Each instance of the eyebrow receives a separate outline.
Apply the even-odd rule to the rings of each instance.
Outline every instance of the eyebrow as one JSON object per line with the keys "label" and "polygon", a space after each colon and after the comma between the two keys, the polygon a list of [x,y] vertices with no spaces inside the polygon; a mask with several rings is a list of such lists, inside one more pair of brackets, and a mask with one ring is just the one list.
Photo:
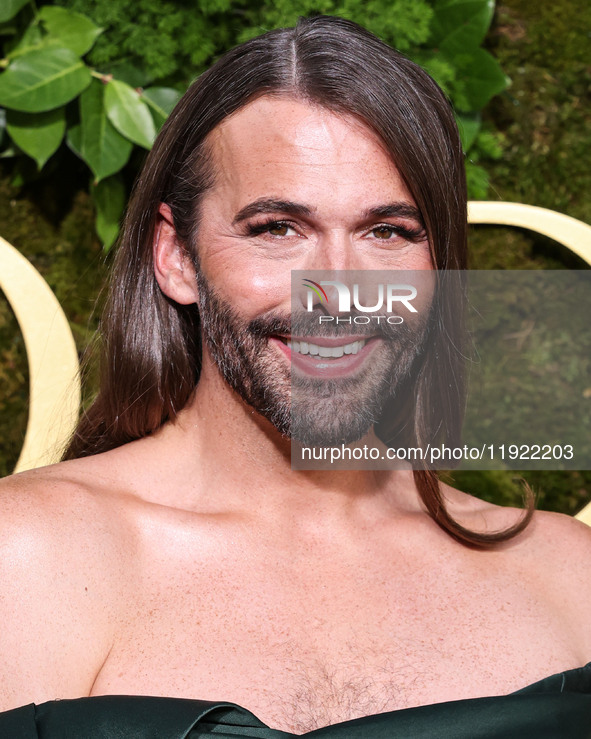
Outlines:
{"label": "eyebrow", "polygon": [[[284,213],[296,216],[309,216],[313,215],[313,210],[307,206],[296,202],[270,198],[261,198],[244,206],[235,216],[233,220],[233,226],[259,213]],[[402,217],[412,219],[424,226],[420,211],[413,204],[402,202],[395,202],[370,208],[364,212],[363,218],[367,220],[391,217]]]}
{"label": "eyebrow", "polygon": [[402,217],[415,220],[424,227],[422,216],[418,208],[410,203],[398,202],[372,208],[365,211],[364,216],[367,220],[374,219],[378,219],[392,217]]}
{"label": "eyebrow", "polygon": [[296,216],[308,216],[312,215],[312,210],[307,206],[290,201],[270,198],[261,198],[243,207],[235,216],[233,220],[233,226],[259,213],[285,213]]}

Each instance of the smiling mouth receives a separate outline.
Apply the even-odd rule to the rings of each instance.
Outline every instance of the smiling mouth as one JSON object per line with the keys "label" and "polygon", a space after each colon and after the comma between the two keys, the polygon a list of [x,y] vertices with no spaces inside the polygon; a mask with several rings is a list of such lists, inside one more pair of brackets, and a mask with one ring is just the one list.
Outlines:
{"label": "smiling mouth", "polygon": [[339,358],[345,355],[354,355],[358,353],[366,343],[366,340],[360,340],[345,344],[331,347],[325,346],[303,341],[288,340],[285,344],[295,353],[306,355],[318,356],[324,358]]}
{"label": "smiling mouth", "polygon": [[332,359],[338,359],[346,355],[357,355],[372,337],[346,341],[322,338],[318,338],[317,343],[300,339],[294,339],[281,336],[280,339],[293,353],[302,355],[317,356],[321,358]]}

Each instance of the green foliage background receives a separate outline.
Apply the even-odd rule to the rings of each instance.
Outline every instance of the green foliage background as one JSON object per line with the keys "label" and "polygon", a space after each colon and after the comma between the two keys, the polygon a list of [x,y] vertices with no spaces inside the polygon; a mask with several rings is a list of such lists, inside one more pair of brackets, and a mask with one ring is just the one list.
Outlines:
{"label": "green foliage background", "polygon": [[218,2],[166,2],[162,8],[151,0],[140,0],[133,4],[113,0],[45,0],[39,9],[33,0],[5,0],[0,7],[0,157],[15,159],[15,181],[27,184],[36,175],[31,169],[33,159],[43,177],[64,166],[66,147],[88,167],[96,213],[96,230],[107,249],[114,243],[126,197],[125,175],[132,178],[137,173],[139,149],[150,149],[158,129],[190,82],[226,49],[269,28],[295,24],[299,15],[337,14],[367,26],[430,71],[450,97],[458,120],[464,146],[470,195],[477,198],[485,196],[489,177],[477,161],[501,155],[497,136],[481,128],[481,110],[494,95],[505,89],[509,81],[497,61],[482,45],[493,17],[494,0],[303,0],[296,6],[289,0]]}
{"label": "green foliage background", "polygon": [[[530,203],[560,211],[591,224],[591,67],[588,54],[591,29],[591,6],[583,0],[542,1],[536,4],[523,0],[508,0],[497,7],[495,21],[486,42],[513,82],[507,91],[493,100],[484,113],[484,122],[498,127],[503,137],[503,155],[496,162],[485,164],[491,179],[491,199]],[[539,507],[573,514],[591,499],[591,471],[512,473],[496,471],[482,473],[465,472],[452,475],[453,484],[482,498],[506,504],[519,500],[521,479],[526,480],[538,495]],[[472,269],[532,269],[589,268],[584,263],[558,244],[523,230],[480,226],[472,228],[470,247]]]}
{"label": "green foliage background", "polygon": [[[547,206],[591,223],[590,176],[591,116],[589,110],[591,73],[587,57],[591,12],[586,0],[540,1],[510,0],[497,6],[493,25],[484,42],[513,83],[485,108],[480,129],[477,115],[466,118],[466,131],[477,138],[469,152],[472,197],[484,197],[490,177],[489,197]],[[304,0],[296,5],[287,0],[276,3],[203,0],[195,2],[143,0],[59,0],[64,6],[87,15],[110,32],[100,35],[86,60],[100,71],[112,71],[133,86],[168,85],[182,89],[217,53],[238,41],[313,10],[350,16],[407,52],[427,39],[431,5],[424,0],[339,0]],[[97,324],[97,314],[92,307],[110,263],[94,233],[94,202],[84,187],[86,168],[67,150],[48,161],[45,178],[38,177],[34,163],[0,162],[0,234],[20,249],[45,276],[67,313],[81,352]],[[27,373],[23,344],[14,318],[4,301],[0,305],[0,475],[9,473],[18,455],[26,423]],[[585,267],[557,244],[518,230],[476,227],[471,236],[472,267],[500,269]],[[573,513],[591,498],[591,472],[546,473],[523,473],[540,495],[541,507]],[[453,483],[484,498],[503,503],[519,502],[520,488],[515,473],[455,473]],[[441,55],[430,53],[422,61],[456,97],[462,94],[456,71]],[[136,149],[120,184],[127,188],[142,156]],[[236,24],[218,23],[231,6],[236,15]]]}

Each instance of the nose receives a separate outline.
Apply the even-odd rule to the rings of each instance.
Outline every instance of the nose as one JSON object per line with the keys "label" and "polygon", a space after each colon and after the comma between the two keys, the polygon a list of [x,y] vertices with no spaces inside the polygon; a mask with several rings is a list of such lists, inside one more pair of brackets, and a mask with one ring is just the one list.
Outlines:
{"label": "nose", "polygon": [[332,313],[336,308],[337,302],[333,287],[319,284],[328,280],[338,280],[346,283],[349,271],[355,268],[356,257],[349,232],[344,229],[332,229],[319,235],[314,247],[310,250],[298,271],[293,273],[292,284],[293,307],[305,311],[320,310],[326,313]]}
{"label": "nose", "polygon": [[360,312],[379,310],[383,303],[383,285],[378,284],[381,273],[374,270],[368,270],[348,239],[344,238],[323,239],[323,244],[318,244],[307,262],[310,268],[292,273],[292,285],[293,309],[306,312],[319,311],[329,315],[350,312],[354,304]]}
{"label": "nose", "polygon": [[305,269],[309,270],[338,271],[358,269],[362,268],[358,255],[356,255],[351,235],[347,229],[338,229],[334,228],[319,236],[314,247],[310,252],[306,260]]}

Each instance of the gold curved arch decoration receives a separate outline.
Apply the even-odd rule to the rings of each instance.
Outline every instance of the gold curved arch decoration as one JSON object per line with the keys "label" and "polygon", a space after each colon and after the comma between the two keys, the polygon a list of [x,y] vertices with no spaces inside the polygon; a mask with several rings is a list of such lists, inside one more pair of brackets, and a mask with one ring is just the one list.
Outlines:
{"label": "gold curved arch decoration", "polygon": [[81,398],[78,355],[70,327],[58,301],[45,280],[27,259],[5,240],[0,237],[0,287],[11,305],[23,335],[27,354],[30,378],[28,423],[24,443],[14,472],[54,463],[59,460],[61,453],[77,422]]}
{"label": "gold curved arch decoration", "polygon": [[471,224],[504,225],[525,228],[546,236],[569,248],[588,263],[591,264],[591,226],[564,214],[544,208],[518,203],[486,201],[470,201],[468,205],[468,219]]}
{"label": "gold curved arch decoration", "polygon": [[[561,213],[540,207],[517,203],[484,201],[471,201],[468,205],[468,219],[471,224],[504,225],[525,228],[546,236],[566,246],[591,265],[591,226]],[[591,526],[591,503],[588,503],[575,517]]]}

